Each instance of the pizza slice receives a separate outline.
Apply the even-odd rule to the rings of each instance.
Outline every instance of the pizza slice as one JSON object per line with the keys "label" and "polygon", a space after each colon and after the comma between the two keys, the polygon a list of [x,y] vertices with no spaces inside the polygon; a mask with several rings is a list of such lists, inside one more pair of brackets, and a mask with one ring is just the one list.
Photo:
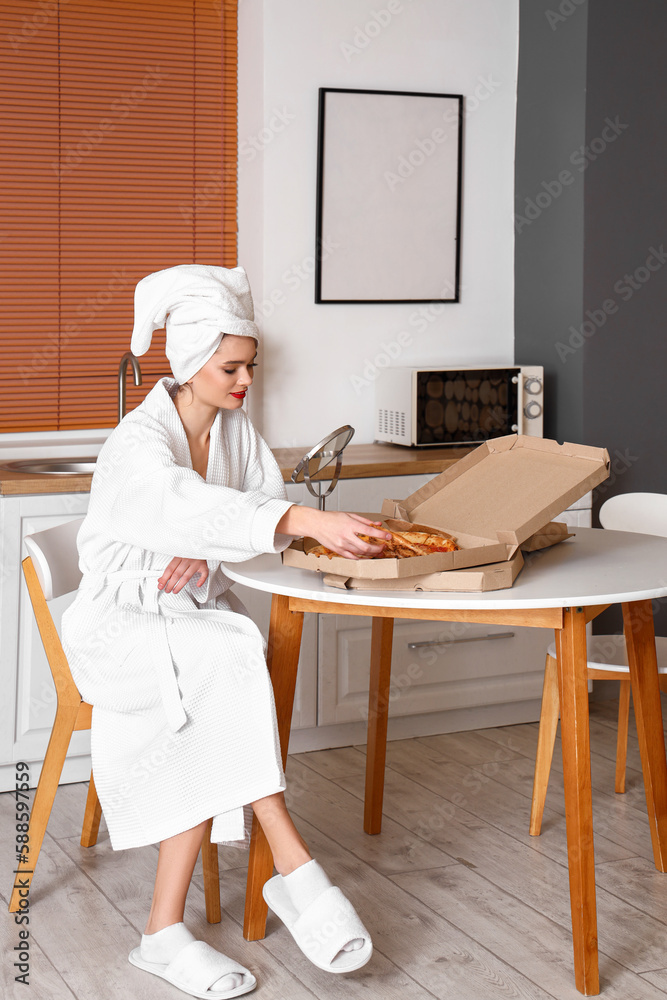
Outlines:
{"label": "pizza slice", "polygon": [[[362,540],[378,546],[378,555],[364,556],[360,558],[406,558],[440,552],[456,551],[460,548],[451,537],[434,533],[411,531],[388,531],[392,538],[384,544],[381,550],[376,538],[361,533],[357,534]],[[330,559],[338,554],[322,545],[318,545],[308,550],[309,554],[320,556],[325,555]]]}

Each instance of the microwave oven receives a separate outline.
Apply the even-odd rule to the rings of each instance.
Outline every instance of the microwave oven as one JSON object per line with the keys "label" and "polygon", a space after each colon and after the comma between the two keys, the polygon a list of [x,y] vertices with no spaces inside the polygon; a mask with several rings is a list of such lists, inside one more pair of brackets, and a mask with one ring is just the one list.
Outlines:
{"label": "microwave oven", "polygon": [[485,365],[476,367],[386,368],[380,371],[375,383],[376,418],[375,437],[377,441],[418,447],[477,444],[490,439],[516,433],[539,437],[543,436],[544,369],[538,366]]}

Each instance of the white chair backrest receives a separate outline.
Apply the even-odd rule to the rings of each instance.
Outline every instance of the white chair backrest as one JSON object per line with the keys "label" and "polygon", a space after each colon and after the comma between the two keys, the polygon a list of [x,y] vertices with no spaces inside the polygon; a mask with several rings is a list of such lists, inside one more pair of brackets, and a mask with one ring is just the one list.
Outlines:
{"label": "white chair backrest", "polygon": [[27,553],[31,558],[46,600],[48,601],[78,589],[82,575],[78,564],[79,560],[76,540],[83,518],[77,518],[56,526],[24,537]]}
{"label": "white chair backrest", "polygon": [[607,529],[637,532],[662,536],[667,536],[667,495],[658,493],[629,493],[612,497],[602,505],[599,515],[602,526]]}

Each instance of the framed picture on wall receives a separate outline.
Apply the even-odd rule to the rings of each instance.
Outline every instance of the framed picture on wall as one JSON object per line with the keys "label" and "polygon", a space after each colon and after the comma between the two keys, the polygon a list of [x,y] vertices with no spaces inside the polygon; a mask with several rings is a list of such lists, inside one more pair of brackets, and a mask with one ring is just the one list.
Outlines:
{"label": "framed picture on wall", "polygon": [[316,303],[459,302],[462,133],[462,95],[322,88],[319,92],[315,298]]}

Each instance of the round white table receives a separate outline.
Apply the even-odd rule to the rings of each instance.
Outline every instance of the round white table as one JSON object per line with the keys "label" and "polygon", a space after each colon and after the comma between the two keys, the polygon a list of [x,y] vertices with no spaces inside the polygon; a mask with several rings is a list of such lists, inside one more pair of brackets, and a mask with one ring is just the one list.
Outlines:
{"label": "round white table", "polygon": [[[267,660],[273,684],[284,765],[286,759],[304,612],[363,615],[372,618],[371,664],[364,829],[369,833],[380,833],[381,824],[393,626],[395,617],[541,627],[555,629],[558,665],[567,836],[576,988],[586,996],[599,993],[586,656],[586,624],[612,604],[622,604],[635,711],[655,865],[661,871],[667,871],[667,770],[653,626],[652,599],[667,597],[667,539],[635,533],[577,528],[575,538],[526,557],[526,564],[512,588],[487,593],[348,591],[324,586],[321,574],[282,565],[279,555],[264,555],[244,563],[224,565],[224,572],[236,582],[273,594]],[[248,941],[264,937],[267,911],[260,890],[273,871],[273,859],[259,824],[254,820],[243,933]]]}

